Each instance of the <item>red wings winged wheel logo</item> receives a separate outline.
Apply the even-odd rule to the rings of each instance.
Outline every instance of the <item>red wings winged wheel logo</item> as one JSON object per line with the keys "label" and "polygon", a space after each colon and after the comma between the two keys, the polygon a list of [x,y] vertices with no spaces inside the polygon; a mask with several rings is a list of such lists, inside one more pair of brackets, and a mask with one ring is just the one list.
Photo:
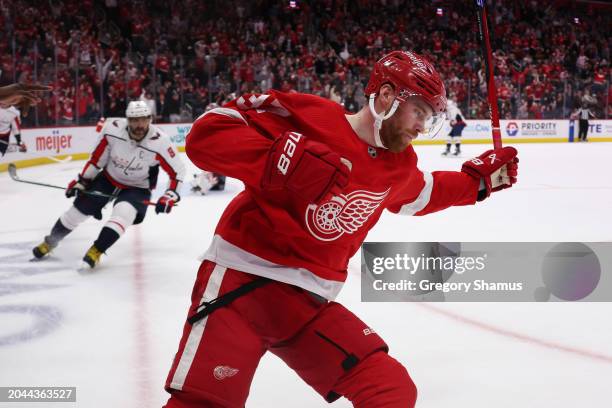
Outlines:
{"label": "red wings winged wheel logo", "polygon": [[309,232],[316,238],[322,241],[332,241],[337,239],[345,233],[352,234],[365,224],[368,219],[380,205],[391,189],[387,189],[386,191],[378,193],[361,190],[354,191],[346,195],[342,194],[334,197],[328,201],[318,205],[312,204],[306,209],[305,220]]}

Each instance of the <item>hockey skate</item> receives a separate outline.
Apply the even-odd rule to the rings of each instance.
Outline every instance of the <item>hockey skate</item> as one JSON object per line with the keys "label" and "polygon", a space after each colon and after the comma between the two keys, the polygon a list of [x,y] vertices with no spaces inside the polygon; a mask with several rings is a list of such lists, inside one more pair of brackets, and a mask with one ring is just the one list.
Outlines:
{"label": "hockey skate", "polygon": [[102,252],[98,250],[94,244],[89,249],[85,255],[82,260],[83,261],[78,271],[85,271],[90,270],[95,268],[99,262],[102,254]]}
{"label": "hockey skate", "polygon": [[33,248],[32,252],[34,256],[34,258],[30,261],[37,261],[41,260],[50,254],[50,253],[56,246],[57,245],[52,245],[49,241],[47,237],[45,237],[44,241],[35,247]]}
{"label": "hockey skate", "polygon": [[451,143],[447,143],[446,146],[445,151],[440,154],[444,157],[448,157],[449,156],[451,152],[451,148],[452,144]]}

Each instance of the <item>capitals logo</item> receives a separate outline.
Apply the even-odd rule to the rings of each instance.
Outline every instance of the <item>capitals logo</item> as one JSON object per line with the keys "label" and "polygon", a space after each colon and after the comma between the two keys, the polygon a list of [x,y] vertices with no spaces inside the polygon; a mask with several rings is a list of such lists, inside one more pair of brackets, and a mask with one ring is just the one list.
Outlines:
{"label": "capitals logo", "polygon": [[347,195],[341,194],[318,206],[313,204],[308,207],[305,214],[305,220],[307,228],[314,237],[322,241],[332,241],[337,239],[345,233],[352,234],[362,227],[369,218],[380,205],[388,194],[390,189],[379,193],[360,190],[354,191]]}
{"label": "capitals logo", "polygon": [[515,122],[508,122],[507,126],[506,127],[506,132],[508,136],[515,136],[518,134],[519,130],[518,124]]}

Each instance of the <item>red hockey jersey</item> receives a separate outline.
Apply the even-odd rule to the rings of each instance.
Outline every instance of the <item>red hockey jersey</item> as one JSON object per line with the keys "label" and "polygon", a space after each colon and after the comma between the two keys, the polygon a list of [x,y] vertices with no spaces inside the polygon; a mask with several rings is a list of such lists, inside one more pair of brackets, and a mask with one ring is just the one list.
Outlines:
{"label": "red hockey jersey", "polygon": [[[335,298],[347,276],[348,261],[356,253],[369,230],[375,225],[384,209],[405,215],[423,215],[455,205],[474,204],[477,197],[478,181],[465,173],[444,171],[427,173],[417,169],[417,157],[411,145],[401,154],[370,146],[360,139],[347,120],[343,108],[335,102],[308,94],[288,94],[271,91],[267,94],[246,94],[223,107],[207,112],[196,120],[186,140],[186,153],[193,163],[202,169],[223,174],[243,181],[246,187],[227,207],[217,227],[213,243],[204,257],[226,267],[296,285],[330,299]],[[349,183],[341,195],[316,205],[300,201],[288,192],[270,192],[262,190],[261,182],[272,141],[286,131],[296,131],[313,140],[324,143],[353,164]]]}

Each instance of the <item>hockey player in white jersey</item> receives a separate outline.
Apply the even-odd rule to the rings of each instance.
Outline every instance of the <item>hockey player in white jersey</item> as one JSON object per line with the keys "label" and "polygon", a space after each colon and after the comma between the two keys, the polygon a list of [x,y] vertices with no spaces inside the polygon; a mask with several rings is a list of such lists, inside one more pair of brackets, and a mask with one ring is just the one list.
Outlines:
{"label": "hockey player in white jersey", "polygon": [[[113,213],[102,229],[98,237],[82,259],[89,267],[94,268],[99,262],[102,253],[106,252],[120,237],[130,225],[141,223],[145,217],[152,191],[155,187],[160,166],[169,176],[169,184],[164,194],[155,205],[155,213],[169,213],[173,207],[180,199],[178,191],[184,177],[185,168],[168,136],[151,123],[151,113],[146,103],[139,101],[129,102],[126,112],[126,119],[120,118],[106,119],[97,144],[85,166],[76,179],[71,181],[66,190],[66,197],[76,197],[72,206],[56,222],[49,235],[45,236],[44,241],[33,249],[34,257],[40,259],[49,254],[58,244],[65,237],[87,218],[91,216],[101,220],[101,210],[110,201],[114,199]],[[117,197],[110,198],[86,194],[81,194],[86,191],[96,191]]]}
{"label": "hockey player in white jersey", "polygon": [[[21,131],[20,111],[13,106],[11,106],[0,102],[0,157],[4,156],[6,152],[17,151],[25,153],[27,150],[26,145],[22,143],[20,131]],[[11,133],[15,139],[16,144],[10,143],[10,139]]]}

